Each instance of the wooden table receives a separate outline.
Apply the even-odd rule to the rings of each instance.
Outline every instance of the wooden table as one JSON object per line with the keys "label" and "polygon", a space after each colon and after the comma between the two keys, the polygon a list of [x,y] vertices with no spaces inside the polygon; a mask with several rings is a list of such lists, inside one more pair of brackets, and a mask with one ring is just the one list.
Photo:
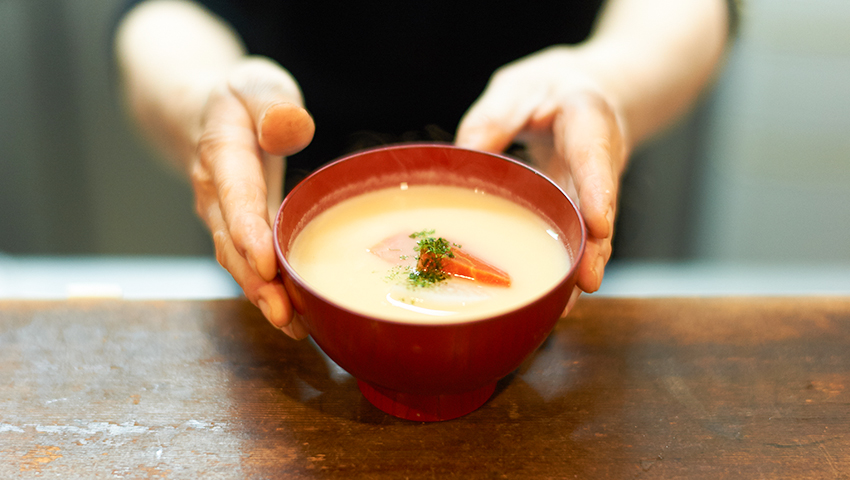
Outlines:
{"label": "wooden table", "polygon": [[241,300],[145,302],[113,301],[0,301],[0,478],[427,478],[450,479],[487,478],[695,478],[850,479],[850,298],[619,299],[584,297],[537,352],[500,384],[494,397],[479,410],[454,421],[428,424],[400,420],[382,413],[362,398],[352,378],[333,364],[310,341],[293,342],[270,327],[252,306]]}

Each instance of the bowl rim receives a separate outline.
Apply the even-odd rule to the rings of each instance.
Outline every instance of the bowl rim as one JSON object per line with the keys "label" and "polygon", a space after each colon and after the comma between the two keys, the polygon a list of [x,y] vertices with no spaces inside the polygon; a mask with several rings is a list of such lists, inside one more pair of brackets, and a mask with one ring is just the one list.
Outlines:
{"label": "bowl rim", "polygon": [[[579,267],[584,254],[588,234],[586,224],[579,208],[573,199],[555,182],[549,177],[532,166],[524,162],[503,154],[456,146],[450,143],[432,142],[409,142],[381,146],[357,151],[339,157],[323,165],[296,184],[283,199],[275,217],[272,228],[274,250],[279,266],[286,270],[289,276],[312,295],[345,312],[368,320],[424,328],[446,328],[469,324],[495,320],[527,307],[540,299],[549,295],[570,279]],[[361,156],[371,154],[378,151],[411,149],[413,148],[430,148],[468,151],[497,158],[523,168],[540,177],[558,190],[568,202],[577,215],[581,235],[580,244],[575,254],[575,259],[570,267],[560,279],[552,287],[513,309],[494,315],[450,322],[443,322],[423,323],[384,318],[360,312],[339,304],[318,291],[295,270],[284,256],[280,245],[278,232],[283,212],[289,198],[315,176],[341,163],[352,161]]]}

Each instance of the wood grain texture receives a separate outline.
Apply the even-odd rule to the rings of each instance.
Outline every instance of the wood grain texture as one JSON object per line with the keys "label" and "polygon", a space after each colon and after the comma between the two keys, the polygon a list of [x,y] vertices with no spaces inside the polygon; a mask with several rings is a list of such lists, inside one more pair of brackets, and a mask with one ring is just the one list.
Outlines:
{"label": "wood grain texture", "polygon": [[532,357],[499,385],[495,394],[482,408],[455,421],[428,424],[403,421],[382,413],[361,397],[354,379],[334,365],[309,341],[295,342],[272,329],[249,303],[238,300],[198,302],[0,302],[0,478],[290,478],[294,479],[361,478],[687,478],[691,479],[756,478],[833,479],[850,477],[850,298],[618,299],[585,297]]}

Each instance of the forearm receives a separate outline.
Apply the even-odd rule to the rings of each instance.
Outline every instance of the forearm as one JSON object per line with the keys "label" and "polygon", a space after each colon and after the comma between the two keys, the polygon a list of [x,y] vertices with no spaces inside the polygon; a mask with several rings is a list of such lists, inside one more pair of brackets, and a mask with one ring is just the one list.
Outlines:
{"label": "forearm", "polygon": [[604,10],[593,36],[579,48],[588,58],[597,79],[615,107],[619,109],[625,124],[628,145],[633,146],[660,130],[692,105],[702,89],[709,81],[722,56],[728,33],[728,10],[723,0],[610,0]]}
{"label": "forearm", "polygon": [[213,85],[220,83],[229,69],[246,54],[238,37],[224,24],[195,4],[185,1],[145,1],[135,8],[123,19],[118,31],[115,48],[125,94],[129,108],[143,130],[181,170],[186,170],[200,134],[202,111]]}

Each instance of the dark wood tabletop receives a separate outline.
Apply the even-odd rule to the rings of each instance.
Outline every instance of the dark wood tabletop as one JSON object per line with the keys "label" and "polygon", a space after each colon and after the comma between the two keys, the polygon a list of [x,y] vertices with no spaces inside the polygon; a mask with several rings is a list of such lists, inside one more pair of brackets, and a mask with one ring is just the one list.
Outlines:
{"label": "dark wood tabletop", "polygon": [[241,300],[144,302],[95,300],[51,302],[0,301],[0,478],[281,478],[294,479],[363,478],[514,479],[541,478],[836,479],[850,476],[850,298],[718,298],[622,299],[585,296],[545,342],[518,370],[500,382],[493,397],[480,409],[459,419],[436,423],[411,422],[386,415],[362,398],[354,379],[328,360],[311,341],[294,342],[272,328],[250,304]]}

